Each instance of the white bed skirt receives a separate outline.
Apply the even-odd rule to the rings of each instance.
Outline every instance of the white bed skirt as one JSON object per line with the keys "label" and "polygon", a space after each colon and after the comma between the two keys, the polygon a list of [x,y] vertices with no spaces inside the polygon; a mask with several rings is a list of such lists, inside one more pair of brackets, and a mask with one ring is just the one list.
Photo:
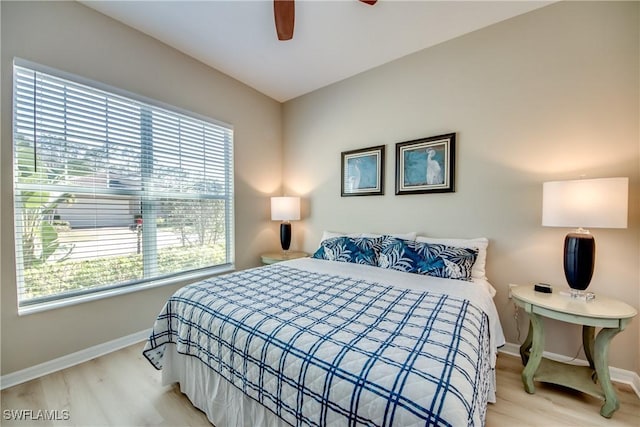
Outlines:
{"label": "white bed skirt", "polygon": [[168,385],[178,382],[181,390],[190,400],[195,407],[203,411],[211,423],[217,427],[241,427],[252,426],[279,427],[287,425],[277,416],[254,400],[248,397],[240,390],[208,367],[197,358],[177,353],[174,343],[167,345],[163,360],[162,379],[163,385]]}

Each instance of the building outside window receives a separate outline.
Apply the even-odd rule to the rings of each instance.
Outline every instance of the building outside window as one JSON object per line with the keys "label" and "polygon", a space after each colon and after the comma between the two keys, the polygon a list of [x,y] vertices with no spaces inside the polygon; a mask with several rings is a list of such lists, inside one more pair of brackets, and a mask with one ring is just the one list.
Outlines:
{"label": "building outside window", "polygon": [[89,294],[140,287],[233,267],[233,131],[231,126],[75,76],[16,58],[14,65],[13,127],[16,264],[19,307],[40,306]]}

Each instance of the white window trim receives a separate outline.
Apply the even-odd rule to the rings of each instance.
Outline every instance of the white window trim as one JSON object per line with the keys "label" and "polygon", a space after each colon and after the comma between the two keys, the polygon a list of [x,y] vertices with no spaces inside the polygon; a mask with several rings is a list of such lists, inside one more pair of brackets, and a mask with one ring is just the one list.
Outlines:
{"label": "white window trim", "polygon": [[[19,316],[28,315],[75,305],[154,288],[190,282],[225,273],[235,271],[235,218],[226,218],[227,223],[233,224],[231,229],[227,229],[227,258],[231,261],[225,264],[176,275],[171,277],[161,278],[137,284],[101,290],[44,302],[20,306],[19,301],[15,300]],[[22,67],[29,68],[37,72],[45,73],[55,77],[68,80],[140,102],[215,125],[225,127],[233,134],[235,129],[231,124],[218,120],[150,98],[71,73],[60,70],[17,57],[13,57],[13,64]],[[231,212],[235,212],[235,192],[228,201],[231,205]],[[232,151],[231,163],[235,164]],[[16,222],[16,217],[12,213],[12,220]],[[13,149],[13,130],[12,132],[12,151]]]}

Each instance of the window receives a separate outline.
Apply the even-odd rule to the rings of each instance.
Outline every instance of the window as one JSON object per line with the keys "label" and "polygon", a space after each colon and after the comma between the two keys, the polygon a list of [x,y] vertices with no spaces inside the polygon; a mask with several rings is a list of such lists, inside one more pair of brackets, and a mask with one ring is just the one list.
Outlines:
{"label": "window", "polygon": [[111,88],[22,60],[14,62],[13,130],[16,257],[19,307],[40,305],[94,293],[155,284],[233,267],[233,132],[231,127]]}

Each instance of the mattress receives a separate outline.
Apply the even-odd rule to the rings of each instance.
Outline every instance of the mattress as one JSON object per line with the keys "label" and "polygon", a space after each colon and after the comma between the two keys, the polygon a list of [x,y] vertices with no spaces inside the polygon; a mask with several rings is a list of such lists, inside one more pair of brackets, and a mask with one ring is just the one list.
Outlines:
{"label": "mattress", "polygon": [[163,382],[179,382],[181,389],[218,427],[253,425],[402,425],[484,425],[487,402],[495,401],[495,362],[497,348],[505,343],[488,282],[436,278],[361,265],[305,258],[220,276],[184,287],[171,297],[159,315],[143,352],[156,369],[163,369]]}

